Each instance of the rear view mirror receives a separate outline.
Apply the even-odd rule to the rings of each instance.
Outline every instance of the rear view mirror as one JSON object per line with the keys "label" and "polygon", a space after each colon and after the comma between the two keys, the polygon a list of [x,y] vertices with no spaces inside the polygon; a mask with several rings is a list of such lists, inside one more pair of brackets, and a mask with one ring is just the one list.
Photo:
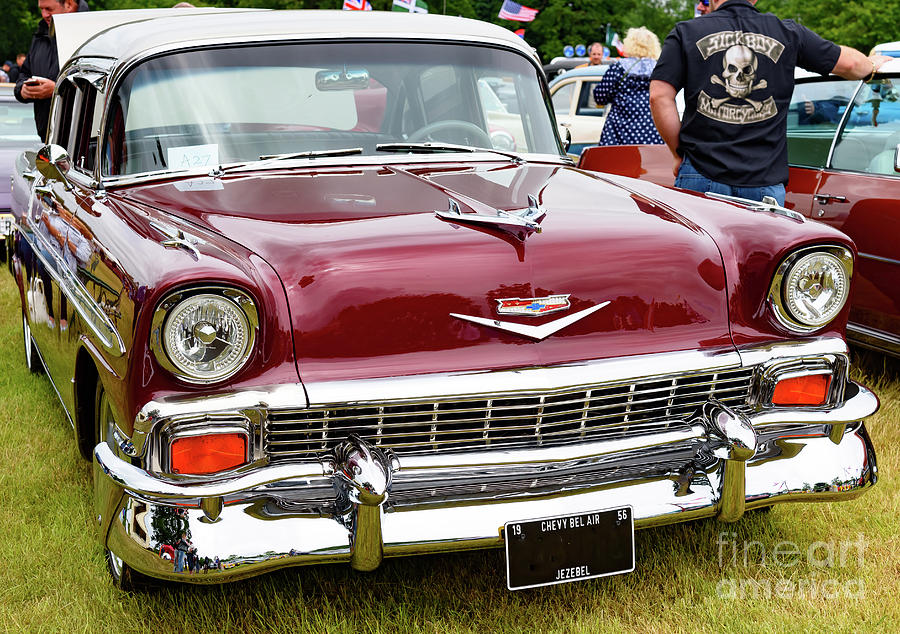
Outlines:
{"label": "rear view mirror", "polygon": [[369,84],[369,72],[365,69],[349,69],[345,67],[340,70],[323,70],[316,73],[315,80],[316,88],[320,91],[332,91],[366,89]]}

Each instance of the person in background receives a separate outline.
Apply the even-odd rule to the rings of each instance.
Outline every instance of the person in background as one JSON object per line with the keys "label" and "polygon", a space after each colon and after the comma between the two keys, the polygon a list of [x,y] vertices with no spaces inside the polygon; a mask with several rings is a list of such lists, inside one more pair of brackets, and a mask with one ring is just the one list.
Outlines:
{"label": "person in background", "polygon": [[598,42],[594,42],[588,47],[589,62],[578,65],[574,68],[582,68],[602,64],[604,57],[604,45]]}
{"label": "person in background", "polygon": [[593,96],[598,105],[611,104],[601,134],[599,145],[663,144],[663,140],[657,131],[651,115],[649,97],[650,77],[660,53],[660,43],[655,34],[645,27],[628,29],[624,42],[626,58],[613,64],[606,72],[600,82],[595,86]]}
{"label": "person in background", "polygon": [[[869,57],[854,49],[836,45],[792,20],[782,20],[772,14],[762,14],[755,8],[756,0],[710,0],[711,13],[701,18],[679,22],[668,35],[650,84],[650,97],[653,120],[674,157],[675,186],[697,192],[711,192],[762,201],[767,195],[783,206],[788,178],[787,143],[787,116],[794,85],[795,66],[825,75],[832,73],[847,79],[871,78],[888,58],[877,55]],[[675,97],[682,88],[685,95],[684,117],[680,121]]]}
{"label": "person in background", "polygon": [[10,81],[9,77],[7,73],[4,69],[4,67],[0,67],[0,83],[7,83]]}
{"label": "person in background", "polygon": [[53,15],[88,10],[87,0],[38,0],[38,5],[42,18],[33,37],[30,49],[21,66],[14,93],[17,100],[24,103],[33,103],[36,128],[40,138],[45,140],[48,126],[51,100],[56,85],[55,80],[60,73],[55,34],[53,27]]}
{"label": "person in background", "polygon": [[699,0],[695,6],[694,17],[698,17],[710,13],[709,0]]}

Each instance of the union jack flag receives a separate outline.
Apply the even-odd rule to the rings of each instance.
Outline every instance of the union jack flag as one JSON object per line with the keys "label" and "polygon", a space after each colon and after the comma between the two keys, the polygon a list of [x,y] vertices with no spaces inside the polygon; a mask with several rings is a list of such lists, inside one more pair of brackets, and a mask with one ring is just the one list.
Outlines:
{"label": "union jack flag", "polygon": [[356,10],[373,11],[372,6],[369,0],[343,0],[343,10]]}
{"label": "union jack flag", "polygon": [[539,11],[535,9],[519,4],[511,0],[504,0],[500,10],[498,16],[503,19],[522,22],[529,22],[534,20]]}

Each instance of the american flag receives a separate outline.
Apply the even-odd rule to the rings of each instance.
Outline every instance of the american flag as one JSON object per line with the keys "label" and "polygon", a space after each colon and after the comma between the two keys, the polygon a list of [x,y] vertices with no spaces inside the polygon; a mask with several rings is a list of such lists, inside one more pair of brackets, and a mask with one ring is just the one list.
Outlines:
{"label": "american flag", "polygon": [[369,0],[343,0],[343,10],[356,10],[373,11],[372,6]]}
{"label": "american flag", "polygon": [[499,12],[498,17],[508,20],[523,22],[528,22],[533,21],[538,13],[538,10],[524,6],[510,0],[504,0],[503,4]]}

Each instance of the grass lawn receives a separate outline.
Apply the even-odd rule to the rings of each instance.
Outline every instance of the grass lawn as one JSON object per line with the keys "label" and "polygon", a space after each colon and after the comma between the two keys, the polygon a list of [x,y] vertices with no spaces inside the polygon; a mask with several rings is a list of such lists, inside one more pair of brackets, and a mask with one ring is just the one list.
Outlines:
{"label": "grass lawn", "polygon": [[343,565],[291,569],[220,587],[166,586],[143,594],[125,595],[111,586],[94,530],[90,465],[78,456],[70,427],[47,378],[28,374],[23,361],[19,299],[11,276],[0,270],[0,526],[0,630],[66,632],[308,631],[324,632],[514,632],[855,631],[897,632],[900,628],[900,496],[897,477],[900,454],[900,366],[875,354],[856,357],[853,374],[878,392],[883,407],[868,425],[880,461],[878,486],[857,500],[842,503],[781,505],[770,512],[753,512],[734,525],[710,520],[637,532],[636,536],[637,571],[628,575],[512,593],[506,590],[503,552],[495,551],[388,560],[374,573],[358,573]]}

